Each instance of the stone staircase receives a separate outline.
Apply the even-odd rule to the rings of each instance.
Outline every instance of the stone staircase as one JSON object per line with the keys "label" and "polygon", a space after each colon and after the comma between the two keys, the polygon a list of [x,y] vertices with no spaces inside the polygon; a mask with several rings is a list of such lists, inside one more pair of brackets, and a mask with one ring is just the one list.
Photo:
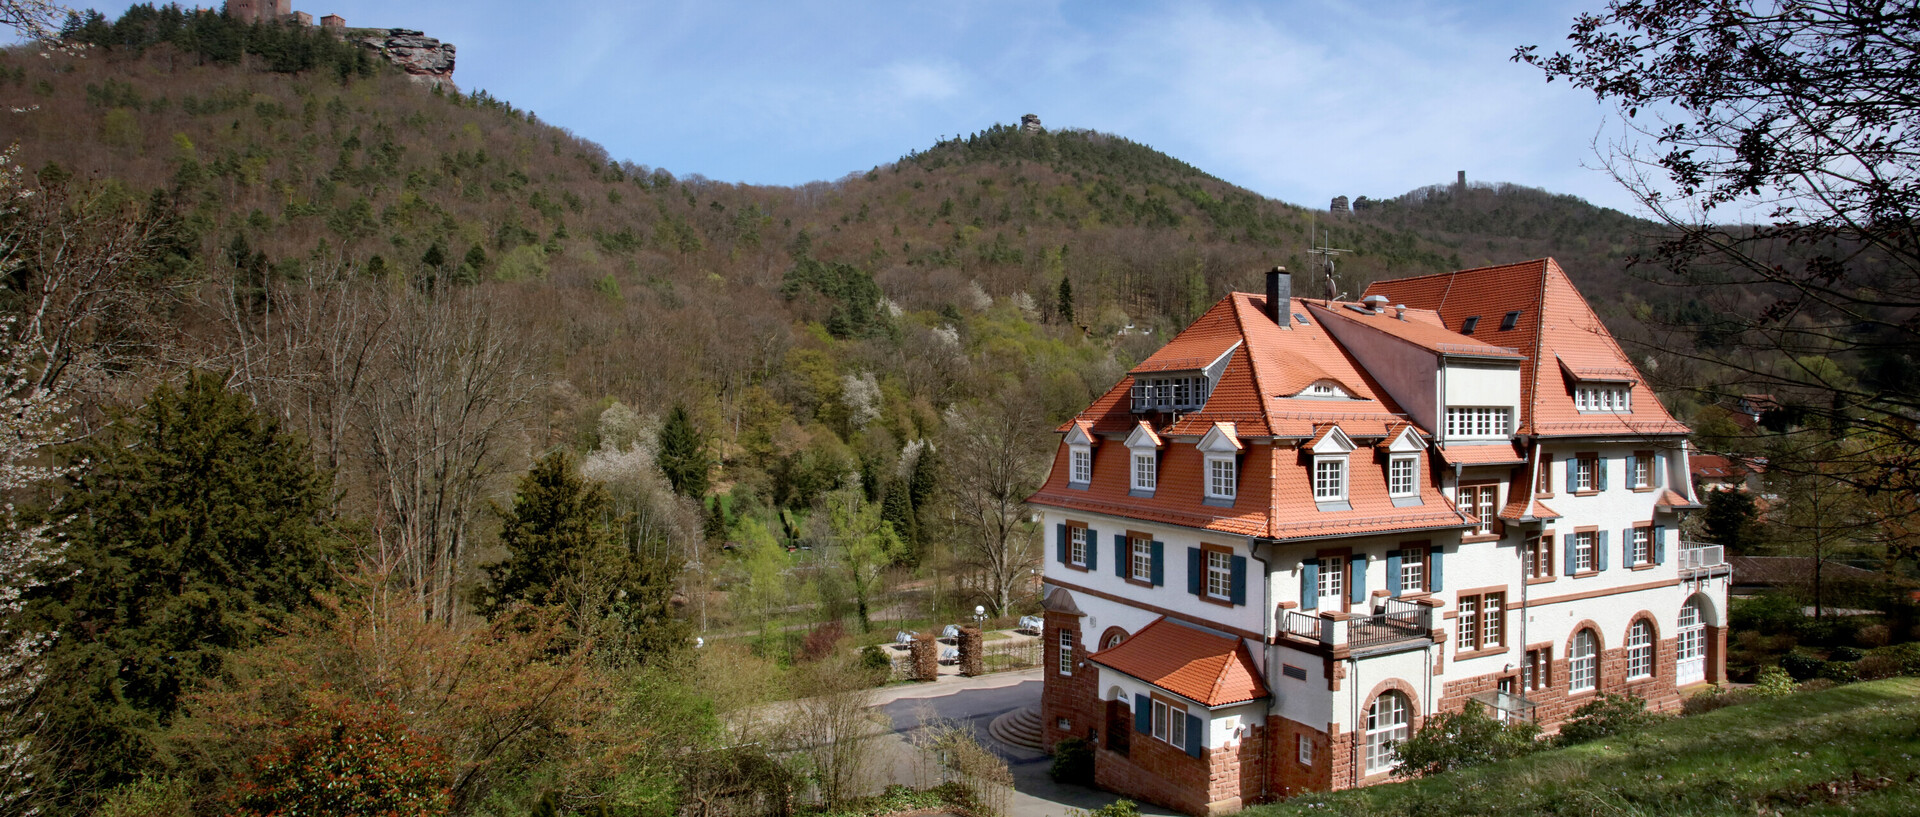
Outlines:
{"label": "stone staircase", "polygon": [[1011,747],[1046,752],[1042,740],[1042,719],[1038,707],[1027,707],[1008,712],[994,719],[988,726],[988,733],[996,740]]}

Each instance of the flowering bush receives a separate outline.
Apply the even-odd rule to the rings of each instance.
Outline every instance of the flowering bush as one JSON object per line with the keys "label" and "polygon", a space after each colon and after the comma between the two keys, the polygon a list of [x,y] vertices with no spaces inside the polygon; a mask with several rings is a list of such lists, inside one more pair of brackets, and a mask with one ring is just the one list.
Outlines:
{"label": "flowering bush", "polygon": [[437,744],[412,732],[399,720],[396,708],[385,704],[366,705],[338,699],[315,704],[297,723],[292,740],[254,759],[252,775],[239,784],[233,798],[234,814],[244,817],[287,817],[307,814],[418,817],[447,814],[450,806],[449,764]]}

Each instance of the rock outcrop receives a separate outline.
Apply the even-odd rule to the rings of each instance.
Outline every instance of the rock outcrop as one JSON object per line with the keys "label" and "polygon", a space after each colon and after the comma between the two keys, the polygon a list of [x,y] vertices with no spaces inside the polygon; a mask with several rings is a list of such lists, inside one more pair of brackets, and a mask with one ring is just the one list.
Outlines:
{"label": "rock outcrop", "polygon": [[406,72],[413,81],[432,87],[440,87],[451,93],[459,92],[452,80],[455,64],[455,46],[424,35],[423,32],[404,29],[389,29],[384,35],[356,36],[349,39],[380,54],[386,59]]}
{"label": "rock outcrop", "polygon": [[1029,113],[1022,116],[1021,121],[1021,131],[1025,133],[1034,134],[1042,133],[1044,129],[1041,124],[1040,117],[1036,114]]}

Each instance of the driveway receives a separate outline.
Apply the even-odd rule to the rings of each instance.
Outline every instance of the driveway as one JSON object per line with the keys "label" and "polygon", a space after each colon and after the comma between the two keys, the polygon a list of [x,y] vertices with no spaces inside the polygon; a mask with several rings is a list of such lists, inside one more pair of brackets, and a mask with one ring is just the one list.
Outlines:
{"label": "driveway", "polygon": [[[928,684],[900,685],[880,690],[874,709],[891,720],[893,733],[880,738],[882,765],[891,767],[891,781],[915,785],[914,751],[905,743],[928,717],[948,720],[970,726],[981,745],[1007,759],[1016,786],[1009,817],[1064,817],[1070,809],[1091,810],[1118,800],[1117,795],[1081,786],[1056,784],[1047,775],[1051,759],[1036,751],[1001,744],[988,735],[987,725],[997,716],[1020,708],[1039,705],[1042,685],[1039,668],[970,678],[956,678]],[[1171,811],[1142,804],[1141,814],[1174,817]]]}

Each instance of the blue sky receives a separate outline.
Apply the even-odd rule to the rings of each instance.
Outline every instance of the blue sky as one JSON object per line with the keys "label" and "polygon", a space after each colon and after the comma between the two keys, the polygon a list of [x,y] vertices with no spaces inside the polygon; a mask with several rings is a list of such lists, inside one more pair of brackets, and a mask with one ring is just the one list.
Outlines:
{"label": "blue sky", "polygon": [[1516,45],[1560,46],[1575,15],[1602,2],[1457,3],[1386,0],[1371,2],[781,2],[497,2],[493,0],[294,0],[297,10],[343,15],[351,26],[412,27],[458,45],[455,81],[465,90],[481,88],[606,147],[611,157],[729,182],[795,184],[862,171],[934,142],[1036,112],[1048,127],[1089,127],[1149,144],[1231,182],[1288,202],[1323,208],[1333,195],[1391,196],[1468,171],[1469,179],[1527,184],[1633,212],[1631,200],[1596,165],[1592,144],[1617,129],[1592,97],[1509,60]]}

